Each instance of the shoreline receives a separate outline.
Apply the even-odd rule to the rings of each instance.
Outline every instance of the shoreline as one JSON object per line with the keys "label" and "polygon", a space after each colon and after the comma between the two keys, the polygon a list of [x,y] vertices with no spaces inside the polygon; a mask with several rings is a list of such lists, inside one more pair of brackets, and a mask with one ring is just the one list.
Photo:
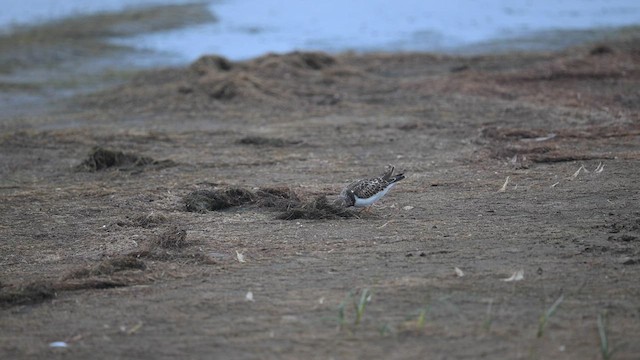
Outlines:
{"label": "shoreline", "polygon": [[[188,66],[186,62],[172,55],[140,50],[121,45],[113,45],[109,39],[115,36],[129,36],[216,21],[215,17],[206,11],[207,4],[190,4],[133,9],[118,13],[109,13],[75,17],[52,22],[39,26],[21,26],[14,33],[0,37],[0,67],[0,106],[7,109],[0,117],[4,123],[11,118],[41,114],[58,109],[57,103],[64,102],[76,95],[85,94],[121,84],[134,78],[138,73],[158,68]],[[572,46],[616,38],[627,32],[635,33],[639,27],[624,27],[616,29],[599,29],[579,31],[562,31],[542,32],[525,37],[505,39],[475,44],[440,52],[429,52],[443,56],[458,56],[467,57],[516,54],[521,53],[550,53]],[[354,51],[350,53],[363,55],[383,53],[379,51]],[[524,45],[532,51],[513,48]],[[396,54],[419,53],[411,51]],[[548,39],[559,39],[554,42]]]}
{"label": "shoreline", "polygon": [[216,21],[206,10],[206,4],[183,5],[161,6],[76,17],[55,21],[39,26],[23,26],[9,35],[0,36],[0,107],[7,109],[0,118],[32,115],[31,108],[39,107],[56,110],[55,104],[77,94],[86,93],[123,83],[138,73],[155,65],[166,66],[170,58],[165,55],[142,51],[110,43],[109,38],[175,28],[193,24]]}

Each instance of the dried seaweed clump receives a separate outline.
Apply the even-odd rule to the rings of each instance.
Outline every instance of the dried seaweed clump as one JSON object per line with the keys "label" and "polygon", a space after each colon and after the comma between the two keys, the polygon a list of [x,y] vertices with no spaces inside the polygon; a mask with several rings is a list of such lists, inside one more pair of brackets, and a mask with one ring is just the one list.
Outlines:
{"label": "dried seaweed clump", "polygon": [[261,208],[270,208],[280,210],[286,210],[300,205],[300,200],[297,194],[291,189],[287,187],[266,187],[253,192],[253,191],[241,188],[232,188],[221,190],[197,190],[189,194],[185,197],[186,209],[190,212],[197,212],[204,213],[208,211],[216,211],[236,206],[247,205],[254,205]]}
{"label": "dried seaweed clump", "polygon": [[98,265],[95,271],[94,275],[109,275],[118,272],[128,270],[143,270],[147,268],[144,262],[138,259],[132,257],[126,256],[120,256],[104,261]]}
{"label": "dried seaweed clump", "polygon": [[254,99],[265,99],[279,96],[277,92],[272,89],[270,85],[266,83],[262,80],[248,73],[242,72],[231,72],[221,74],[213,73],[209,73],[198,80],[198,84],[199,88],[213,99],[227,101],[235,98]]}
{"label": "dried seaweed clump", "polygon": [[129,270],[143,270],[147,268],[144,262],[134,257],[124,255],[126,256],[120,256],[105,260],[97,265],[83,268],[73,271],[63,277],[63,280],[84,278],[98,276],[108,276],[118,272]]}
{"label": "dried seaweed clump", "polygon": [[295,52],[281,55],[275,54],[269,54],[258,58],[252,61],[249,66],[263,70],[275,70],[275,74],[278,74],[282,71],[290,71],[293,69],[310,70],[315,71],[325,69],[334,66],[337,62],[335,58],[323,52]]}
{"label": "dried seaweed clump", "polygon": [[145,215],[138,215],[133,218],[133,224],[145,228],[152,228],[157,226],[163,223],[167,222],[167,217],[160,213],[152,212]]}
{"label": "dried seaweed clump", "polygon": [[272,188],[262,188],[255,192],[257,199],[257,205],[260,207],[281,209],[284,210],[300,205],[300,200],[297,194],[291,189],[287,187],[274,187]]}
{"label": "dried seaweed clump", "polygon": [[0,307],[8,307],[13,306],[39,303],[55,297],[55,289],[51,283],[43,282],[33,282],[16,288],[10,287],[3,287],[0,291]]}
{"label": "dried seaweed clump", "polygon": [[77,170],[93,172],[111,168],[117,168],[122,170],[126,170],[152,164],[158,164],[160,163],[151,158],[142,156],[132,153],[127,153],[120,151],[105,149],[101,147],[96,147],[91,151],[89,155],[81,164],[77,166]]}
{"label": "dried seaweed clump", "polygon": [[225,190],[197,190],[190,193],[185,197],[186,209],[190,212],[195,212],[204,213],[207,211],[215,211],[224,209],[235,206],[251,203],[255,201],[255,194],[248,190],[240,188],[230,188]]}
{"label": "dried seaweed clump", "polygon": [[298,140],[294,140],[275,138],[271,138],[259,136],[246,136],[246,137],[239,139],[237,143],[244,145],[266,146],[277,147],[284,147],[290,145],[296,145],[302,142]]}
{"label": "dried seaweed clump", "polygon": [[233,67],[233,63],[227,59],[223,57],[215,55],[206,55],[201,57],[194,62],[189,66],[189,69],[195,71],[197,74],[202,75],[212,71],[230,71]]}
{"label": "dried seaweed clump", "polygon": [[139,250],[129,254],[129,256],[160,261],[185,261],[200,264],[215,264],[216,260],[201,251],[201,249],[184,250],[192,244],[187,241],[187,232],[183,227],[176,225],[172,225],[159,234],[152,238],[142,246]]}
{"label": "dried seaweed clump", "polygon": [[331,219],[350,218],[355,216],[353,212],[347,210],[344,203],[337,201],[329,202],[325,196],[319,196],[303,204],[297,194],[291,189],[287,187],[260,188],[254,192],[240,188],[232,188],[224,190],[196,190],[185,197],[187,211],[203,213],[207,211],[226,209],[230,207],[248,204],[261,208],[266,208],[284,212],[276,217],[285,220],[302,219]]}
{"label": "dried seaweed clump", "polygon": [[295,52],[290,56],[297,58],[299,65],[314,70],[318,70],[332,66],[336,64],[336,59],[331,56],[321,52]]}
{"label": "dried seaweed clump", "polygon": [[318,196],[309,202],[297,207],[292,208],[287,210],[278,216],[277,218],[283,220],[306,219],[310,220],[333,219],[350,218],[355,216],[354,212],[348,211],[343,205],[335,203],[330,203],[325,196]]}
{"label": "dried seaweed clump", "polygon": [[122,255],[103,261],[96,265],[88,266],[72,271],[65,275],[58,282],[46,282],[40,281],[18,286],[5,286],[0,289],[0,307],[9,307],[13,306],[39,303],[55,297],[57,292],[66,291],[71,291],[87,289],[104,289],[125,286],[142,281],[139,277],[127,275],[115,278],[110,277],[115,273],[130,270],[146,270],[146,264],[138,258],[128,255]]}
{"label": "dried seaweed clump", "polygon": [[170,227],[165,231],[157,236],[154,241],[154,245],[158,246],[165,249],[177,249],[182,248],[187,246],[186,237],[186,230],[178,226],[175,225]]}

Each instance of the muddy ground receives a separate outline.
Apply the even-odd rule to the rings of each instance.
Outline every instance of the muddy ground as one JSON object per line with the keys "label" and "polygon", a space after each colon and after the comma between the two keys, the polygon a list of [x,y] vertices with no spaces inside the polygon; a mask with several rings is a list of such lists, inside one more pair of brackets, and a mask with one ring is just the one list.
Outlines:
{"label": "muddy ground", "polygon": [[[640,352],[640,36],[638,29],[630,29],[607,41],[552,53],[465,57],[423,54],[328,55],[316,52],[269,55],[239,64],[211,55],[183,68],[145,72],[120,87],[73,98],[51,111],[10,118],[2,125],[0,201],[0,358],[176,358],[324,358],[382,358],[635,359]],[[381,173],[388,163],[406,170],[407,177],[368,213],[309,209],[326,195],[330,201],[352,179]],[[218,210],[193,205],[193,194],[228,194],[233,200]],[[54,341],[65,341],[67,348],[51,348]],[[308,218],[287,217],[294,210]]]}

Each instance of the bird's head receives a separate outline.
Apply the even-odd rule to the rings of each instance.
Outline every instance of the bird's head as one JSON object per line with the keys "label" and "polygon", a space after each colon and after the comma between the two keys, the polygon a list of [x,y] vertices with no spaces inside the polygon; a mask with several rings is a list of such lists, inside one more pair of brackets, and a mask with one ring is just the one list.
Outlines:
{"label": "bird's head", "polygon": [[340,194],[338,198],[334,200],[334,205],[346,207],[354,206],[355,204],[355,196],[353,190],[349,189],[344,189]]}

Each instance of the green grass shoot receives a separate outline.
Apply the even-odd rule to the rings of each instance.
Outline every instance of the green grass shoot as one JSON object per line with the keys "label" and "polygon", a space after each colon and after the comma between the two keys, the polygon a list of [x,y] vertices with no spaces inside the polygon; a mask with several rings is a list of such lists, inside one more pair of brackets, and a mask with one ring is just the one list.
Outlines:
{"label": "green grass shoot", "polygon": [[537,333],[537,337],[540,338],[544,335],[544,330],[549,319],[556,311],[559,306],[563,301],[564,299],[564,295],[561,295],[545,312],[540,318],[539,323],[539,325]]}
{"label": "green grass shoot", "polygon": [[428,305],[419,310],[418,315],[418,316],[415,323],[416,325],[416,330],[420,330],[424,329],[425,325],[426,325],[427,315],[430,309],[430,305]]}
{"label": "green grass shoot", "polygon": [[354,321],[354,326],[358,326],[363,318],[366,307],[366,305],[370,300],[372,295],[368,288],[366,288],[362,290],[359,301],[356,304],[354,301],[354,305],[356,312],[356,317]]}
{"label": "green grass shoot", "polygon": [[487,309],[484,322],[483,325],[484,330],[488,332],[490,330],[492,323],[493,319],[492,318],[492,313],[493,299],[490,299],[488,303]]}

